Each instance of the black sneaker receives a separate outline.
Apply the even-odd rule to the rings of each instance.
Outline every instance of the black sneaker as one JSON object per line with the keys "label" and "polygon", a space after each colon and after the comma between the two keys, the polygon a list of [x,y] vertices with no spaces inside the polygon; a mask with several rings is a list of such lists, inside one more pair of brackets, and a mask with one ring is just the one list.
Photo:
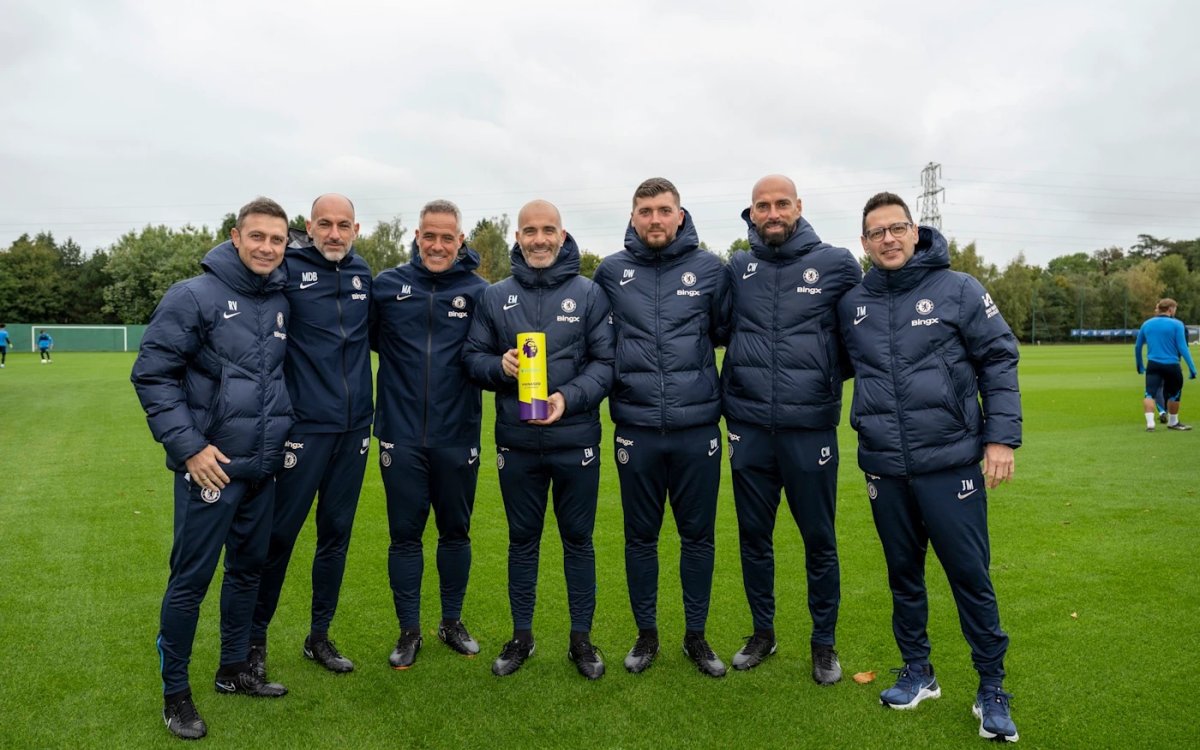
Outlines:
{"label": "black sneaker", "polygon": [[316,662],[329,671],[336,673],[347,673],[353,671],[354,665],[352,661],[340,654],[334,643],[327,638],[314,641],[309,637],[304,641],[303,656]]}
{"label": "black sneaker", "polygon": [[416,655],[423,643],[421,634],[419,630],[402,630],[401,635],[393,652],[389,657],[389,662],[393,669],[402,670],[407,669],[412,666],[415,661]]}
{"label": "black sneaker", "polygon": [[569,660],[573,662],[581,675],[590,680],[599,679],[605,673],[605,667],[599,650],[588,640],[583,640],[570,646],[567,656]]}
{"label": "black sneaker", "polygon": [[746,643],[732,658],[732,666],[738,670],[748,670],[757,666],[768,657],[776,653],[777,644],[774,638],[757,632],[745,639]]}
{"label": "black sneaker", "polygon": [[171,733],[182,739],[199,739],[204,737],[207,732],[206,724],[199,714],[189,694],[179,699],[166,703],[163,710],[163,718],[166,726]]}
{"label": "black sneaker", "polygon": [[249,650],[248,657],[248,661],[251,671],[255,673],[261,681],[267,682],[266,663],[267,649],[265,644],[251,644]]}
{"label": "black sneaker", "polygon": [[639,635],[634,645],[624,659],[624,667],[631,673],[640,673],[649,667],[659,653],[660,645],[656,637]]}
{"label": "black sneaker", "polygon": [[519,669],[522,665],[534,652],[535,646],[533,641],[527,643],[514,639],[505,644],[500,654],[492,665],[492,672],[498,676],[505,676],[510,675]]}
{"label": "black sneaker", "polygon": [[1179,422],[1175,424],[1168,424],[1167,428],[1168,430],[1183,431],[1189,431],[1193,429],[1190,425]]}
{"label": "black sneaker", "polygon": [[218,693],[229,694],[241,694],[253,697],[266,697],[275,698],[285,696],[288,691],[282,684],[267,682],[259,677],[255,672],[248,670],[232,675],[223,674],[219,671],[214,682],[215,689]]}
{"label": "black sneaker", "polygon": [[462,621],[458,620],[449,625],[440,625],[438,631],[438,638],[449,647],[458,653],[471,657],[479,653],[480,649],[478,642],[470,635]]}
{"label": "black sneaker", "polygon": [[723,677],[726,673],[726,668],[724,664],[715,654],[707,642],[702,636],[685,636],[683,647],[684,653],[697,667],[702,673],[715,678]]}
{"label": "black sneaker", "polygon": [[1159,412],[1158,421],[1163,424],[1166,424],[1168,420],[1167,412]]}
{"label": "black sneaker", "polygon": [[826,686],[832,685],[841,680],[842,676],[842,671],[836,650],[830,645],[812,644],[811,650],[813,667],[812,674],[814,680],[817,684]]}

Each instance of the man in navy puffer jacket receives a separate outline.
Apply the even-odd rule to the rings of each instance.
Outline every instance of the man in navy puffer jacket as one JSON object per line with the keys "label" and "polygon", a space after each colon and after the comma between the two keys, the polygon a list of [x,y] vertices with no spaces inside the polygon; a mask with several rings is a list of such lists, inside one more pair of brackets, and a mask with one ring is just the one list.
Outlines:
{"label": "man in navy puffer jacket", "polygon": [[375,434],[379,441],[381,474],[386,495],[390,540],[387,568],[401,634],[388,662],[399,671],[411,667],[423,642],[419,616],[423,570],[422,537],[431,508],[438,528],[437,561],[441,599],[439,639],[456,652],[472,657],[480,648],[460,618],[471,566],[470,524],[478,472],[481,413],[481,391],[469,381],[462,365],[462,348],[487,281],[475,274],[480,257],[464,245],[459,207],[448,200],[434,200],[422,207],[410,262],[379,273],[372,290],[371,346],[379,353]]}
{"label": "man in navy puffer jacket", "polygon": [[267,552],[276,473],[283,463],[284,443],[294,420],[283,378],[289,306],[283,294],[285,275],[280,269],[287,235],[287,214],[276,202],[261,197],[241,208],[230,240],[209,251],[202,262],[203,274],[173,285],[159,303],[146,330],[131,378],[153,435],[166,451],[168,468],[174,472],[174,538],[157,642],[164,686],[164,720],[171,733],[190,740],[204,736],[207,728],[192,702],[187,670],[200,608],[224,546],[225,568],[221,597],[221,656],[215,682],[217,692],[277,697],[287,694],[283,686],[264,682],[248,663],[249,631],[261,571]]}
{"label": "man in navy puffer jacket", "polygon": [[841,350],[836,328],[836,305],[841,296],[861,280],[861,268],[849,250],[824,244],[801,214],[802,205],[792,180],[773,174],[755,183],[751,206],[743,212],[751,250],[735,254],[727,267],[730,284],[730,339],[722,367],[722,383],[744,584],[755,631],[731,660],[735,669],[751,669],[776,651],[773,534],[782,489],[804,540],[809,610],[813,621],[811,647],[814,681],[827,686],[842,678],[834,643],[840,596],[839,567],[834,523],[838,466],[837,425],[840,419],[842,387]]}
{"label": "man in navy puffer jacket", "polygon": [[1017,375],[1018,353],[1015,338],[986,290],[970,275],[950,271],[947,241],[936,229],[915,226],[902,198],[883,192],[870,199],[863,210],[863,246],[875,267],[838,303],[839,324],[856,377],[850,421],[859,435],[858,463],[866,474],[868,495],[886,559],[893,598],[893,631],[905,664],[895,685],[881,693],[881,703],[894,708],[913,708],[922,700],[941,696],[929,658],[931,648],[926,629],[928,612],[924,575],[927,546],[931,543],[947,575],[980,682],[974,708],[982,736],[1017,741],[1017,732],[1009,713],[1009,695],[1002,688],[1008,637],[1000,626],[996,597],[989,573],[990,547],[987,525],[987,492],[1013,476],[1014,450],[1021,442],[1021,409]]}
{"label": "man in navy puffer jacket", "polygon": [[[464,349],[464,362],[471,378],[482,387],[496,392],[496,436],[499,479],[509,527],[509,593],[514,633],[492,668],[500,677],[515,672],[535,649],[532,628],[541,537],[550,487],[563,548],[571,627],[568,657],[583,676],[595,680],[604,674],[604,664],[590,639],[595,603],[596,576],[592,536],[596,514],[599,477],[600,405],[612,386],[613,338],[608,301],[600,287],[579,274],[580,254],[573,238],[562,229],[561,215],[552,204],[541,200],[528,203],[518,213],[516,243],[510,253],[512,276],[487,288]],[[544,332],[549,414],[543,419],[522,421],[518,401],[518,333]]]}
{"label": "man in navy puffer jacket", "polygon": [[681,539],[680,571],[686,624],[684,651],[704,674],[723,677],[726,668],[708,644],[705,634],[713,574],[716,506],[720,477],[720,431],[721,401],[714,347],[724,336],[719,330],[728,284],[721,260],[700,248],[698,236],[689,214],[681,208],[678,189],[664,178],[650,178],[636,188],[624,250],[603,259],[594,277],[610,298],[616,339],[615,381],[609,404],[615,428],[614,440],[624,516],[627,582],[638,636],[624,663],[627,670],[637,673],[647,668],[660,650],[657,626],[658,541],[668,497]]}
{"label": "man in navy puffer jacket", "polygon": [[285,378],[297,420],[287,442],[283,468],[278,477],[269,553],[261,581],[251,634],[250,662],[265,680],[267,630],[277,607],[293,547],[318,493],[316,516],[316,552],[312,567],[312,592],[310,630],[303,647],[303,655],[336,674],[353,670],[353,662],[341,655],[327,634],[336,609],[369,448],[372,401],[371,359],[368,338],[368,322],[371,269],[352,249],[358,230],[353,203],[345,196],[327,193],[313,202],[306,231],[293,230],[293,240],[286,252],[287,285],[285,291],[291,308],[290,339],[285,367]]}

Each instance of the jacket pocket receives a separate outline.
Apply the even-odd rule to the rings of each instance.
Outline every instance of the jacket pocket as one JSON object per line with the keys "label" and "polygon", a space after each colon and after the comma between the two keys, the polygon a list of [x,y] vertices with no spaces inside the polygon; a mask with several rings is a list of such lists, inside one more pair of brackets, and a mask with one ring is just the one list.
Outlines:
{"label": "jacket pocket", "polygon": [[965,430],[970,430],[967,421],[949,366],[940,353],[935,353],[934,359],[942,376],[950,410],[960,427]]}
{"label": "jacket pocket", "polygon": [[222,364],[216,388],[208,409],[206,423],[203,430],[204,435],[211,440],[213,429],[221,423],[225,410],[224,406],[228,391],[228,369]]}

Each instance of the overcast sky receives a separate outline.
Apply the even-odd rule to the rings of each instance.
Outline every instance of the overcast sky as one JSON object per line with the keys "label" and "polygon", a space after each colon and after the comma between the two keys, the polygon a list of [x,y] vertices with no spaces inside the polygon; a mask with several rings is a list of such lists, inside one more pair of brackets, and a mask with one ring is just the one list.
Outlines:
{"label": "overcast sky", "polygon": [[916,212],[921,170],[929,161],[942,164],[943,231],[962,242],[976,241],[985,259],[1002,266],[1022,250],[1036,264],[1061,254],[1134,244],[1140,232],[1176,239],[1200,237],[1200,4],[1192,2],[953,2],[739,3],[722,1],[565,3],[561,2],[199,2],[0,0],[0,248],[25,232],[49,230],[92,251],[145,224],[214,224],[258,193],[273,197],[295,216],[321,192],[344,192],[355,201],[364,230],[397,215],[410,230],[423,203],[438,196],[457,201],[468,230],[481,217],[515,213],[532,197],[554,201],[581,247],[603,255],[621,248],[633,188],[645,177],[665,176],[677,184],[703,238],[715,250],[746,234],[740,213],[758,176],[780,171],[797,181],[805,215],[824,239],[859,253],[860,206],[879,189],[899,192]]}

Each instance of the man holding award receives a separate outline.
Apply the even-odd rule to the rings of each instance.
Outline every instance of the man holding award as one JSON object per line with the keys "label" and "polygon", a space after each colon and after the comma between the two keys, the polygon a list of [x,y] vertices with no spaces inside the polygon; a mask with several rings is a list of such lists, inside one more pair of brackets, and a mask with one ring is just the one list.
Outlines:
{"label": "man holding award", "polygon": [[606,296],[591,280],[580,275],[580,252],[573,238],[565,232],[556,206],[538,199],[525,205],[518,215],[515,245],[510,253],[512,275],[486,289],[464,347],[464,361],[469,377],[483,388],[496,392],[497,467],[510,536],[508,563],[510,603],[514,635],[491,666],[497,676],[511,675],[532,655],[535,645],[532,629],[540,543],[549,493],[552,483],[554,508],[563,547],[571,627],[568,657],[584,677],[595,680],[604,674],[604,662],[590,640],[596,585],[592,538],[598,495],[600,426],[598,407],[612,386],[614,341]]}

